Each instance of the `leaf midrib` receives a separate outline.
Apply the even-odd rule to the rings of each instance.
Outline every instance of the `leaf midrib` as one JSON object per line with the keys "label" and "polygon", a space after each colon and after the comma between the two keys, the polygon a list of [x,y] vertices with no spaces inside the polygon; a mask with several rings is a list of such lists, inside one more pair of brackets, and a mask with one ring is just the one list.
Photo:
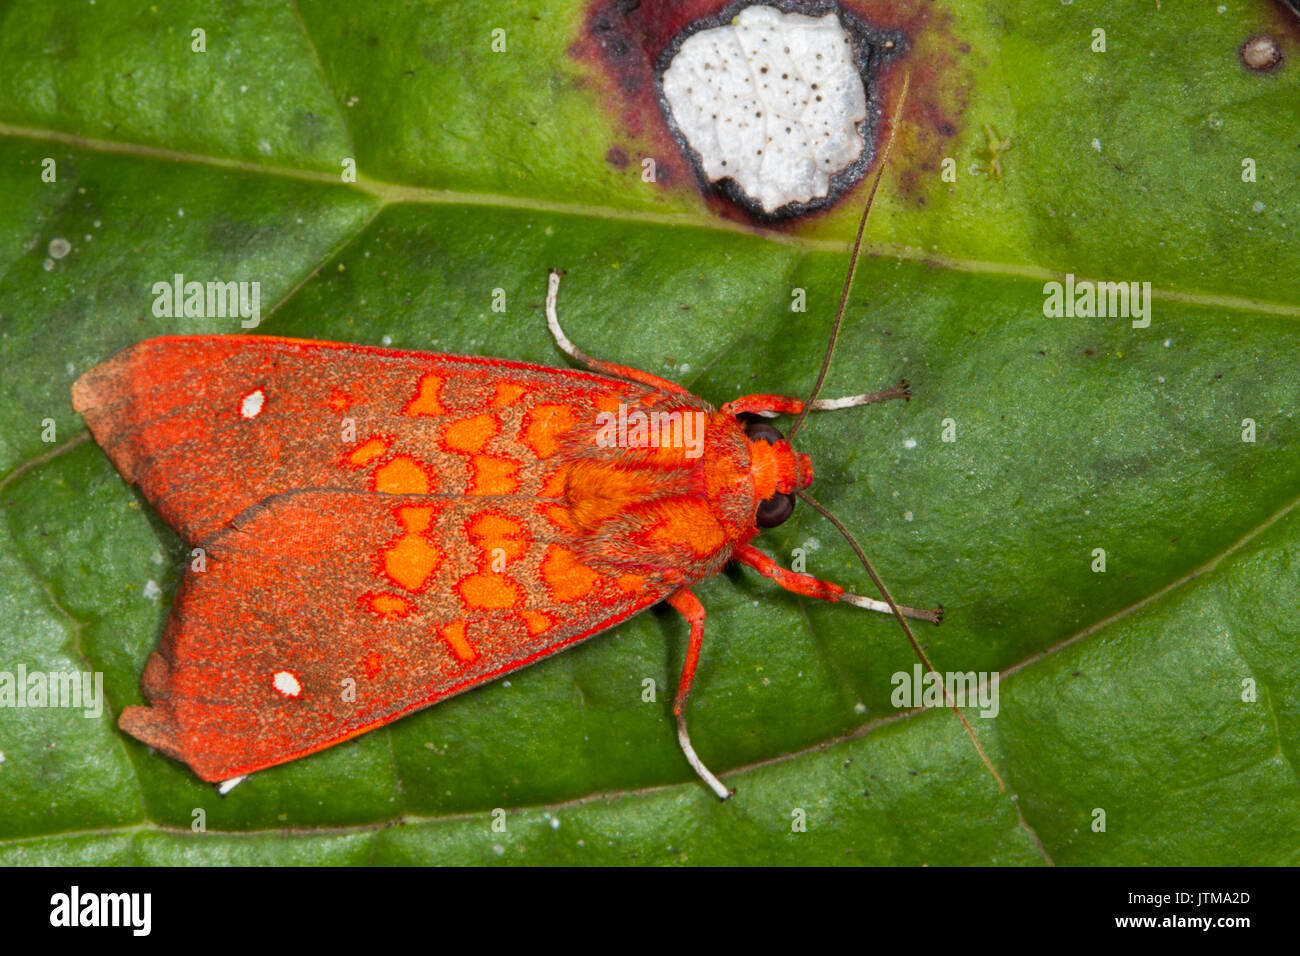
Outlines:
{"label": "leaf midrib", "polygon": [[[336,174],[275,166],[143,145],[89,138],[53,130],[19,126],[0,122],[0,137],[20,138],[115,154],[209,166],[246,173],[276,177],[358,191],[379,200],[378,212],[394,204],[486,206],[639,224],[691,228],[756,237],[809,252],[848,253],[852,241],[812,238],[758,226],[753,227],[696,212],[664,213],[579,203],[559,202],[526,197],[415,186],[385,182],[358,174],[357,183],[342,183]],[[1061,280],[1065,274],[1042,266],[953,257],[905,244],[863,241],[863,254],[875,258],[915,261],[946,271],[997,275],[1041,281]],[[1152,287],[1151,297],[1162,301],[1300,319],[1300,305],[1226,294],[1189,292]],[[1075,274],[1075,281],[1105,281],[1105,277]],[[347,241],[353,241],[373,219],[372,215]],[[328,256],[307,275],[317,272]]]}

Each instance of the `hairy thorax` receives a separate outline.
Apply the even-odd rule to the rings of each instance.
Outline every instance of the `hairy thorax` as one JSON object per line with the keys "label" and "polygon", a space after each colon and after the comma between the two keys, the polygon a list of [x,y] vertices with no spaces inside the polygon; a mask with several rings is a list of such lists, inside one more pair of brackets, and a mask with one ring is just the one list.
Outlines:
{"label": "hairy thorax", "polygon": [[551,506],[551,516],[571,528],[581,545],[581,558],[596,568],[612,574],[635,574],[686,583],[716,572],[730,557],[735,547],[752,536],[755,502],[748,443],[737,420],[694,398],[653,393],[661,401],[653,406],[636,403],[591,424],[577,426],[567,434],[557,458],[561,463],[559,503]]}

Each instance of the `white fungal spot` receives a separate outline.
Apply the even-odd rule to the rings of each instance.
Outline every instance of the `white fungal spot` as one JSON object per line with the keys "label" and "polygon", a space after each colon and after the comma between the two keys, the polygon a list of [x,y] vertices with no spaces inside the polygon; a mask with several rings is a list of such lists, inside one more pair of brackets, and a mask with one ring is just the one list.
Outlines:
{"label": "white fungal spot", "polygon": [[143,594],[145,598],[156,602],[161,596],[161,590],[158,584],[153,579],[148,579],[143,589]]}
{"label": "white fungal spot", "polygon": [[292,672],[285,670],[279,670],[273,676],[273,685],[278,692],[287,697],[296,698],[301,695],[302,689],[300,682]]}
{"label": "white fungal spot", "polygon": [[1102,151],[1102,146],[1100,141],[1097,137],[1091,140],[1091,146],[1095,151],[1100,152]]}
{"label": "white fungal spot", "polygon": [[911,438],[907,438],[902,443],[904,448],[909,450],[913,449],[917,447],[917,443],[915,439]]}
{"label": "white fungal spot", "polygon": [[906,522],[912,522],[914,519],[914,514],[910,511],[906,511],[903,517]]}
{"label": "white fungal spot", "polygon": [[56,237],[49,242],[48,249],[48,253],[50,257],[56,260],[65,258],[70,252],[72,248],[71,244],[66,238]]}
{"label": "white fungal spot", "polygon": [[241,403],[240,410],[241,415],[247,419],[252,419],[259,415],[263,409],[265,400],[265,393],[259,388],[250,393],[244,397]]}
{"label": "white fungal spot", "polygon": [[835,12],[818,17],[782,12],[770,6],[750,5],[727,24],[698,31],[684,41],[662,77],[663,93],[678,129],[699,156],[703,171],[711,182],[730,177],[748,197],[769,214],[790,203],[825,198],[829,192],[831,177],[857,160],[865,147],[861,126],[867,119],[867,96],[848,35]]}

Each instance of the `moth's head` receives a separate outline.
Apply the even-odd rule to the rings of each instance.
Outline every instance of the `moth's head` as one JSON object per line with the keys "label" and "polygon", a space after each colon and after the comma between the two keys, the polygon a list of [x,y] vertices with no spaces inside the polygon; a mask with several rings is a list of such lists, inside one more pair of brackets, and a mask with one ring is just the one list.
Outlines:
{"label": "moth's head", "polygon": [[750,471],[757,503],[755,522],[761,529],[783,524],[793,512],[796,492],[810,486],[813,479],[813,468],[808,456],[795,451],[778,429],[768,422],[755,416],[743,415],[739,419],[749,443],[750,453]]}

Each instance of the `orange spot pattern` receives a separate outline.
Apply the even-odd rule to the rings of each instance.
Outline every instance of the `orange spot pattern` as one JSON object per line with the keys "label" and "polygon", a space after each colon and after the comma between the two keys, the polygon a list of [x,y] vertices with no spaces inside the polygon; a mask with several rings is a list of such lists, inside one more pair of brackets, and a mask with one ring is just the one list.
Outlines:
{"label": "orange spot pattern", "polygon": [[491,562],[496,556],[495,552],[499,549],[507,562],[517,559],[524,554],[528,546],[528,537],[524,525],[515,518],[495,512],[480,512],[467,525],[470,538],[491,567]]}
{"label": "orange spot pattern", "polygon": [[519,463],[508,458],[486,455],[475,455],[471,462],[472,476],[468,491],[470,495],[507,495],[517,493],[520,486],[518,475],[520,468]]}
{"label": "orange spot pattern", "polygon": [[503,407],[511,405],[529,391],[527,387],[513,382],[498,382],[491,405],[495,407]]}
{"label": "orange spot pattern", "polygon": [[471,643],[467,640],[465,635],[467,627],[464,621],[457,621],[443,627],[440,631],[440,635],[448,644],[457,657],[464,663],[471,663],[478,657],[478,653]]}
{"label": "orange spot pattern", "polygon": [[575,422],[572,410],[568,405],[540,404],[530,410],[525,417],[522,439],[540,459],[550,458],[558,451],[560,437],[574,426]]}
{"label": "orange spot pattern", "polygon": [[348,464],[355,468],[362,467],[371,463],[386,453],[391,443],[388,439],[378,436],[370,438],[352,451],[347,458]]}
{"label": "orange spot pattern", "polygon": [[352,399],[347,394],[337,387],[333,387],[327,404],[336,412],[342,412],[352,405]]}
{"label": "orange spot pattern", "polygon": [[442,435],[442,443],[448,450],[459,453],[474,455],[482,451],[487,442],[497,435],[500,430],[500,425],[495,416],[488,414],[482,414],[457,421],[447,426]]}
{"label": "orange spot pattern", "polygon": [[530,636],[537,636],[543,633],[553,626],[554,621],[548,614],[528,609],[523,609],[519,613]]}
{"label": "orange spot pattern", "polygon": [[633,593],[642,589],[645,584],[645,579],[643,576],[634,574],[625,574],[618,577],[615,582],[620,589],[627,593]]}
{"label": "orange spot pattern", "polygon": [[408,616],[415,610],[415,606],[403,596],[387,592],[366,594],[362,599],[363,605],[376,614],[385,619],[392,620],[404,618]]}
{"label": "orange spot pattern", "polygon": [[490,610],[510,607],[520,602],[523,596],[520,588],[508,575],[488,572],[481,572],[466,576],[455,585],[466,608],[478,610]]}
{"label": "orange spot pattern", "polygon": [[580,599],[590,593],[599,581],[601,577],[590,568],[578,562],[575,553],[559,545],[550,545],[540,567],[540,572],[556,601],[566,603]]}
{"label": "orange spot pattern", "polygon": [[415,398],[406,407],[403,412],[409,416],[425,415],[434,416],[445,414],[446,410],[440,400],[440,392],[444,381],[442,377],[430,371],[421,378]]}
{"label": "orange spot pattern", "polygon": [[425,465],[410,456],[398,455],[375,470],[373,482],[375,491],[392,494],[428,494],[433,484]]}
{"label": "orange spot pattern", "polygon": [[434,510],[432,506],[406,506],[396,509],[395,514],[405,533],[382,552],[382,565],[384,574],[394,583],[408,591],[419,591],[425,586],[442,561],[442,552],[424,536],[432,521]]}
{"label": "orange spot pattern", "polygon": [[[506,512],[489,508],[467,516],[463,529],[477,555],[474,571],[461,577],[450,589],[466,611],[466,617],[440,627],[437,633],[457,660],[466,665],[482,657],[468,633],[481,612],[513,610],[505,619],[490,618],[494,628],[512,619],[534,638],[559,625],[556,616],[527,607],[528,590],[511,575],[509,564],[525,558],[534,543],[527,522]],[[447,422],[441,429],[437,441],[442,450],[465,457],[468,473],[467,494],[485,496],[518,494],[522,462],[506,453],[488,452],[489,445],[502,433],[504,411],[479,412]],[[404,505],[392,511],[402,530],[378,555],[382,573],[404,593],[417,593],[429,588],[446,557],[435,535],[434,520],[440,505]],[[560,502],[571,495],[575,479],[564,466],[545,474],[538,495],[558,501],[537,509],[572,534],[582,530],[573,523],[598,523],[615,510],[635,503],[646,479],[600,470],[591,477],[601,484],[580,502]],[[442,460],[435,466],[404,453],[389,458],[394,441],[390,436],[372,435],[349,452],[345,462],[355,468],[374,466],[374,490],[392,494],[429,494],[438,487],[437,474],[447,466]],[[566,604],[580,601],[601,589],[602,575],[581,562],[573,550],[553,543],[543,557],[537,573],[553,601]],[[518,440],[540,460],[553,458],[578,419],[572,405],[540,404],[527,410],[520,421]],[[712,537],[708,524],[675,503],[652,533],[665,542],[686,540],[693,549]],[[404,411],[409,416],[449,416],[441,395],[447,380],[435,372],[424,373]],[[367,609],[385,620],[400,620],[420,611],[404,594],[384,591],[364,596]],[[499,410],[513,405],[532,391],[526,384],[498,380],[488,407]],[[644,589],[645,577],[627,573],[612,582],[623,594]],[[598,393],[590,398],[601,411],[616,411],[619,398]],[[382,656],[371,650],[361,663],[368,677],[383,666]],[[577,475],[576,486],[584,489],[588,475]]]}

